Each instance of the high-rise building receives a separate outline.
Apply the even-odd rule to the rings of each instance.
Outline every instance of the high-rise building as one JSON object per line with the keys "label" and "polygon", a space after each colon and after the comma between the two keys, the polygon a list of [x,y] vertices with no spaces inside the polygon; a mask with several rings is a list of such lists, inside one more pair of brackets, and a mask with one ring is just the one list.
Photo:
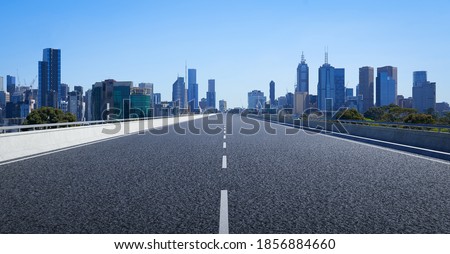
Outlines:
{"label": "high-rise building", "polygon": [[287,106],[287,103],[286,96],[281,96],[279,97],[278,98],[278,108],[283,108]]}
{"label": "high-rise building", "polygon": [[4,91],[4,82],[3,77],[0,76],[0,91]]}
{"label": "high-rise building", "polygon": [[150,103],[151,103],[150,107],[153,108],[154,104],[153,93],[154,95],[154,84],[152,83],[139,83],[139,88],[144,89],[146,90],[141,90],[151,97],[150,99]]}
{"label": "high-rise building", "polygon": [[306,65],[306,60],[302,51],[301,61],[297,68],[297,82],[295,91],[298,92],[305,92],[309,93],[309,68],[307,64]]}
{"label": "high-rise building", "polygon": [[92,89],[88,89],[85,93],[84,102],[85,100],[85,120],[87,121],[91,121],[93,120],[92,113]]}
{"label": "high-rise building", "polygon": [[111,118],[118,119],[124,118],[126,119],[129,117],[130,97],[131,88],[133,87],[133,83],[130,81],[116,81],[112,79],[111,79],[95,83],[92,87],[92,95],[91,97],[92,101],[91,105],[92,111],[92,120],[107,120]]}
{"label": "high-rise building", "polygon": [[67,112],[72,113],[77,119],[77,121],[81,121],[79,117],[79,98],[78,93],[77,91],[73,91],[68,93],[67,102]]}
{"label": "high-rise building", "polygon": [[154,89],[144,88],[146,87],[140,85],[139,88],[135,88],[135,87],[131,89],[131,97],[130,95],[132,114],[130,114],[130,117],[136,118],[137,117],[152,117],[153,115],[152,108],[153,110],[152,103],[153,97],[152,90]]}
{"label": "high-rise building", "polygon": [[272,80],[269,85],[270,87],[270,94],[269,92],[270,104],[271,108],[275,108],[276,107],[275,102],[275,82]]}
{"label": "high-rise building", "polygon": [[295,92],[294,107],[294,114],[301,115],[305,112],[307,108],[308,94],[307,92],[303,92],[297,91]]}
{"label": "high-rise building", "polygon": [[264,95],[264,93],[259,90],[254,90],[248,93],[248,109],[263,109],[265,106],[266,98]]}
{"label": "high-rise building", "polygon": [[43,50],[43,60],[38,62],[39,76],[39,91],[38,100],[39,104],[38,107],[40,108],[44,106],[59,108],[59,104],[61,100],[61,93],[60,95],[61,87],[61,49],[56,49],[48,48]]}
{"label": "high-rise building", "polygon": [[345,88],[345,95],[346,101],[348,97],[353,97],[353,88]]}
{"label": "high-rise building", "polygon": [[362,95],[362,106],[361,104],[362,113],[366,112],[369,108],[374,106],[374,71],[373,67],[366,66],[364,67],[359,68],[359,83],[358,90],[356,96]]}
{"label": "high-rise building", "polygon": [[208,82],[207,100],[207,107],[210,108],[215,109],[216,107],[216,99],[215,84],[215,80],[213,79],[209,79]]}
{"label": "high-rise building", "polygon": [[68,101],[68,93],[70,92],[69,85],[64,83],[61,83],[61,87],[60,94],[61,101]]}
{"label": "high-rise building", "polygon": [[172,106],[180,108],[185,108],[184,101],[185,103],[185,85],[184,78],[179,76],[172,86],[172,101],[174,105]]}
{"label": "high-rise building", "polygon": [[15,92],[16,88],[16,78],[12,76],[8,75],[7,76],[7,92],[11,95]]}
{"label": "high-rise building", "polygon": [[[74,91],[76,94],[76,108],[77,106],[76,112],[77,112],[76,116],[78,121],[82,121],[84,120],[83,99],[83,87],[81,86],[74,86]],[[69,106],[70,108],[70,104],[69,102]]]}
{"label": "high-rise building", "polygon": [[419,112],[426,112],[430,109],[435,110],[436,106],[436,83],[427,81],[427,71],[417,71],[413,73],[413,85],[412,89],[413,107]]}
{"label": "high-rise building", "polygon": [[191,111],[193,111],[199,108],[198,103],[199,102],[198,97],[198,86],[196,76],[196,69],[188,69],[188,104]]}
{"label": "high-rise building", "polygon": [[294,94],[290,92],[289,91],[286,95],[286,108],[292,109],[293,107],[294,109]]}
{"label": "high-rise building", "polygon": [[397,68],[390,66],[383,67],[377,68],[376,87],[376,106],[381,107],[379,106],[384,106],[396,103],[397,91]]}
{"label": "high-rise building", "polygon": [[325,62],[319,69],[318,96],[318,107],[320,110],[331,111],[335,111],[344,106],[345,104],[345,69],[341,68],[336,68],[332,66],[328,63],[328,54],[326,51],[325,56]]}
{"label": "high-rise building", "polygon": [[224,100],[219,100],[219,111],[223,113],[227,110],[227,102]]}

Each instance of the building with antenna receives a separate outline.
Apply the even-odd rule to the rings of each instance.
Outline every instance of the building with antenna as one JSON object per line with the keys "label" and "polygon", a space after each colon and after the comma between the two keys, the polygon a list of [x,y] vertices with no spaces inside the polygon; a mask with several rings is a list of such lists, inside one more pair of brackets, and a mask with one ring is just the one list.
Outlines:
{"label": "building with antenna", "polygon": [[319,69],[319,79],[317,91],[318,93],[318,109],[325,111],[336,111],[341,107],[345,106],[345,68],[336,68],[332,66],[328,63],[328,50],[325,53],[325,62]]}
{"label": "building with antenna", "polygon": [[306,61],[303,51],[301,57],[301,61],[299,64],[297,68],[297,81],[295,89],[296,92],[304,92],[309,93],[309,68],[307,64],[306,65]]}

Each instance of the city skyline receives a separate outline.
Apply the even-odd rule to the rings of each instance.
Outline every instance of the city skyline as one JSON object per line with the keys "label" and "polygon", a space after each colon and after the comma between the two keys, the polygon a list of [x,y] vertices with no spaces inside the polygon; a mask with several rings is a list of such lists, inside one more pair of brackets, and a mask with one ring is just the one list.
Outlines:
{"label": "city skyline", "polygon": [[[206,93],[208,79],[216,79],[218,99],[226,99],[229,107],[246,107],[246,92],[258,89],[269,94],[267,83],[273,80],[277,85],[275,97],[283,96],[287,91],[294,92],[296,81],[296,68],[300,62],[303,50],[310,70],[309,90],[311,94],[317,94],[317,70],[323,63],[324,46],[328,46],[330,63],[345,69],[346,87],[356,88],[359,78],[359,67],[368,66],[376,68],[384,66],[394,66],[398,68],[398,95],[412,96],[413,71],[427,71],[430,80],[436,83],[437,102],[450,101],[450,80],[445,71],[449,59],[441,56],[450,55],[446,44],[450,36],[438,29],[449,22],[444,18],[450,4],[444,1],[431,4],[415,2],[401,2],[391,3],[391,11],[376,5],[351,1],[337,3],[326,1],[289,1],[278,4],[263,2],[219,2],[207,6],[199,2],[185,3],[153,3],[139,2],[131,6],[116,2],[102,2],[90,3],[78,1],[63,3],[55,2],[33,3],[23,10],[23,4],[5,3],[9,11],[0,17],[1,24],[7,24],[4,31],[16,40],[3,40],[1,50],[0,76],[19,76],[16,82],[23,85],[26,79],[29,83],[38,73],[35,62],[42,58],[42,48],[57,48],[62,50],[61,82],[69,84],[71,88],[81,86],[86,90],[98,81],[108,79],[131,80],[135,83],[150,82],[155,84],[155,91],[162,94],[162,100],[170,100],[172,85],[177,74],[185,75],[185,60],[189,69],[193,67],[198,70],[197,77],[199,99]],[[94,16],[99,9],[112,12],[122,10],[131,13],[133,19],[118,18],[108,21]],[[40,28],[52,20],[48,13],[54,13],[53,18],[64,17],[53,29],[42,32]],[[391,24],[390,29],[381,31],[388,35],[389,40],[378,39],[376,27]],[[192,12],[193,18],[188,19],[168,13],[184,13],[188,10]],[[85,10],[82,16],[91,17],[88,21],[82,21],[76,12],[81,9]],[[427,36],[417,37],[416,31],[427,30]],[[105,44],[100,38],[111,36],[115,39]],[[148,20],[141,17],[146,11],[152,14]],[[227,13],[233,11],[233,19],[227,19]],[[329,32],[326,37],[320,33],[324,28]],[[416,19],[419,14],[427,19]],[[181,37],[183,43],[173,39]],[[295,12],[303,14],[297,17]],[[326,17],[320,20],[317,16]],[[236,94],[237,87],[241,92]],[[153,40],[145,40],[153,36]]]}

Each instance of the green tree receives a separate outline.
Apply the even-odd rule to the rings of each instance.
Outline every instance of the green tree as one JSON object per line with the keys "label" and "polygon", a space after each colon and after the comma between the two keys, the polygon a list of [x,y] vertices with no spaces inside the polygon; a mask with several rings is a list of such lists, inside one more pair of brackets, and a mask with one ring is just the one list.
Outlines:
{"label": "green tree", "polygon": [[382,108],[378,107],[371,107],[364,113],[364,117],[368,118],[372,120],[377,121],[381,120],[383,115],[385,114],[385,112]]}
{"label": "green tree", "polygon": [[424,124],[434,124],[435,122],[435,120],[432,115],[424,114],[419,114],[415,113],[407,116],[404,120],[405,123]]}
{"label": "green tree", "polygon": [[345,111],[344,111],[342,115],[338,118],[340,119],[345,120],[364,120],[364,116],[359,113],[356,109],[349,109]]}
{"label": "green tree", "polygon": [[54,123],[75,122],[76,120],[76,116],[71,113],[65,113],[61,110],[50,107],[42,107],[42,108],[34,110],[29,114],[24,122],[24,125],[43,124]]}

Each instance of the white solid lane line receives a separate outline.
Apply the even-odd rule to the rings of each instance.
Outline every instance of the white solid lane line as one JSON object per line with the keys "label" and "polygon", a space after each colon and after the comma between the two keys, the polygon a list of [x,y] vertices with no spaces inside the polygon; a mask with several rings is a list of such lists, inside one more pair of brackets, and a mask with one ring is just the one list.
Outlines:
{"label": "white solid lane line", "polygon": [[226,142],[223,142],[223,148],[226,149]]}
{"label": "white solid lane line", "polygon": [[227,167],[227,156],[225,155],[223,155],[222,164],[222,169],[226,169]]}
{"label": "white solid lane line", "polygon": [[229,230],[228,213],[228,194],[227,190],[221,190],[220,205],[219,227],[219,234],[229,234]]}

